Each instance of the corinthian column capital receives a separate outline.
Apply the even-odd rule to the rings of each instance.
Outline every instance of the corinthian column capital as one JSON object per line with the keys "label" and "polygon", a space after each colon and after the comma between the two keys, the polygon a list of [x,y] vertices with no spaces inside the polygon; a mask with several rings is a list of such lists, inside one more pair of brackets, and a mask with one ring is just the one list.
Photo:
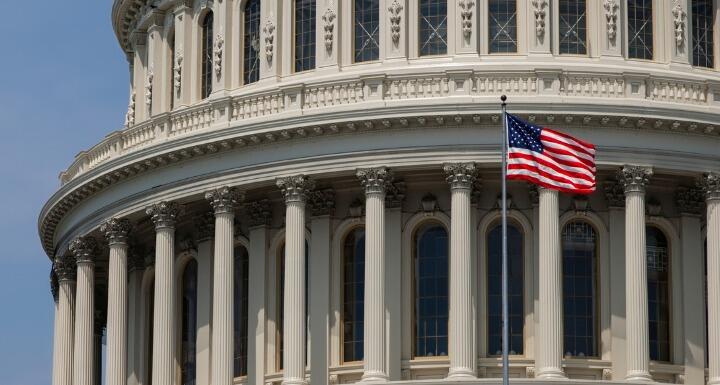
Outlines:
{"label": "corinthian column capital", "polygon": [[76,259],[77,265],[86,263],[90,264],[94,263],[95,253],[97,249],[97,242],[94,237],[89,236],[85,236],[76,238],[71,242],[69,247],[70,251]]}
{"label": "corinthian column capital", "polygon": [[128,244],[128,235],[131,230],[132,226],[128,219],[111,218],[100,226],[100,230],[105,236],[109,245],[113,245],[117,244],[126,245]]}
{"label": "corinthian column capital", "polygon": [[244,199],[244,194],[233,187],[224,186],[212,190],[205,193],[205,199],[208,200],[213,208],[215,215],[233,213],[238,204]]}
{"label": "corinthian column capital", "polygon": [[54,302],[58,302],[59,296],[58,298],[59,290],[59,281],[58,276],[55,270],[55,267],[53,266],[50,271],[49,281],[51,294],[52,294]]}
{"label": "corinthian column capital", "polygon": [[705,195],[706,200],[720,200],[720,173],[706,173],[700,182],[700,186],[703,191]]}
{"label": "corinthian column capital", "polygon": [[161,202],[154,204],[146,209],[146,214],[150,216],[157,230],[164,228],[169,228],[174,229],[176,222],[181,210],[179,205],[175,202],[161,201]]}
{"label": "corinthian column capital", "polygon": [[53,267],[59,281],[75,281],[77,272],[76,265],[75,261],[73,257],[69,255],[65,255],[56,257]]}
{"label": "corinthian column capital", "polygon": [[297,202],[306,202],[309,193],[314,187],[314,182],[305,175],[297,175],[295,176],[283,177],[277,179],[276,183],[279,189],[280,188],[286,202],[286,203]]}
{"label": "corinthian column capital", "polygon": [[386,167],[376,167],[378,168],[357,169],[356,176],[360,181],[365,190],[366,195],[370,195],[377,194],[384,195],[392,183],[393,177],[391,170]]}
{"label": "corinthian column capital", "polygon": [[472,163],[447,163],[442,167],[447,176],[446,179],[450,185],[451,189],[456,189],[471,190],[477,180],[478,170],[475,163],[471,162]]}
{"label": "corinthian column capital", "polygon": [[643,166],[625,165],[617,172],[617,180],[623,185],[625,193],[638,192],[644,192],[650,178],[653,174],[652,168]]}

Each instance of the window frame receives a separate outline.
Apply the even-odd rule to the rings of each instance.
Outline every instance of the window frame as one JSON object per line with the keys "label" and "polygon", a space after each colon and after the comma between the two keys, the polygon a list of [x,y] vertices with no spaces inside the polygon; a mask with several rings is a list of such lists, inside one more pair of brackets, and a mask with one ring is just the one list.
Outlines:
{"label": "window frame", "polygon": [[368,60],[358,61],[356,57],[356,28],[357,23],[356,14],[356,9],[355,5],[358,0],[353,0],[352,4],[351,15],[351,27],[350,25],[351,34],[350,32],[352,42],[350,52],[351,59],[350,64],[365,64],[372,63],[380,61],[382,40],[382,36],[380,34],[380,27],[383,22],[380,9],[380,0],[378,0],[378,33],[377,31],[378,39],[377,43],[378,49],[378,56],[376,59]]}
{"label": "window frame", "polygon": [[[352,361],[345,361],[345,348],[344,350],[345,343],[344,333],[345,317],[345,299],[344,295],[345,285],[345,266],[346,262],[345,245],[349,236],[354,235],[357,230],[362,229],[364,238],[366,236],[364,224],[358,224],[347,230],[342,237],[341,248],[341,258],[340,262],[342,265],[340,281],[340,312],[339,335],[340,343],[339,350],[340,354],[339,361],[341,365],[347,365],[360,364],[364,362],[365,347],[363,342],[363,359]],[[363,321],[363,329],[364,327],[364,319]]]}
{"label": "window frame", "polygon": [[484,42],[487,48],[487,55],[494,55],[498,56],[507,55],[517,55],[521,53],[521,26],[519,18],[520,18],[520,6],[518,0],[506,0],[506,1],[515,3],[515,51],[499,52],[492,52],[492,46],[491,27],[493,22],[490,16],[490,0],[487,0],[487,8],[485,14],[486,24]]}
{"label": "window frame", "polygon": [[[250,85],[256,83],[262,78],[260,73],[262,57],[261,58],[262,21],[261,0],[248,0],[241,4],[242,7],[239,10],[239,15],[238,19],[240,20],[239,33],[240,53],[239,51],[240,63],[240,78],[239,83],[243,86]],[[252,1],[257,1],[258,7],[257,34],[258,40],[257,65],[257,79],[251,82],[246,81],[246,66],[247,56],[246,52],[247,47],[246,40],[246,28],[250,22],[248,18],[248,9]]]}
{"label": "window frame", "polygon": [[298,1],[306,1],[304,0],[292,0],[292,12],[291,16],[292,24],[291,44],[292,48],[291,52],[292,56],[291,55],[292,60],[291,69],[292,74],[300,74],[317,69],[317,43],[318,45],[317,36],[317,4],[316,0],[311,0],[315,8],[314,22],[313,24],[315,31],[313,35],[313,45],[315,49],[313,53],[313,64],[312,68],[297,70],[297,27],[298,23],[297,18],[297,7]]}
{"label": "window frame", "polygon": [[[213,34],[215,33],[214,28],[214,14],[212,10],[208,10],[199,18],[200,34],[200,41],[201,45],[200,50],[200,100],[207,100],[213,91],[213,51],[215,42]],[[210,27],[206,27],[207,19],[210,18],[212,22],[207,24]]]}
{"label": "window frame", "polygon": [[[445,26],[445,53],[437,53],[423,54],[422,51],[423,47],[422,46],[421,37],[423,28],[421,28],[422,24],[422,1],[437,1],[435,0],[419,0],[417,3],[417,12],[416,16],[417,22],[415,27],[416,29],[416,38],[417,50],[416,54],[418,59],[441,57],[450,55],[450,46],[449,42],[451,31],[449,23],[450,23],[450,7],[454,5],[453,0],[439,0],[441,1],[445,1],[445,18],[444,22]],[[443,22],[442,21],[436,30],[440,29]]]}
{"label": "window frame", "polygon": [[557,10],[558,26],[556,36],[556,51],[558,56],[569,57],[589,57],[591,49],[591,37],[590,33],[592,32],[590,28],[592,26],[590,20],[594,15],[592,7],[588,5],[588,2],[592,2],[596,0],[575,0],[584,2],[585,12],[584,16],[585,24],[584,22],[585,37],[584,41],[585,53],[565,53],[561,52],[562,48],[562,42],[563,38],[561,34],[561,27],[562,22],[561,17],[561,5],[559,0],[557,3]]}
{"label": "window frame", "polygon": [[658,45],[656,40],[657,36],[656,25],[657,27],[656,13],[658,10],[657,5],[655,0],[646,0],[650,2],[652,8],[650,13],[651,15],[651,21],[652,49],[651,51],[652,55],[650,58],[646,58],[630,57],[630,44],[631,40],[630,31],[630,20],[629,3],[625,2],[626,9],[624,10],[625,32],[626,36],[624,40],[625,52],[625,60],[633,60],[645,62],[649,62],[654,61],[657,56],[657,49]]}
{"label": "window frame", "polygon": [[[675,335],[674,330],[674,307],[673,272],[674,274],[673,264],[674,260],[673,255],[673,247],[671,234],[661,224],[650,221],[646,221],[645,228],[646,233],[649,228],[654,228],[665,237],[667,252],[667,300],[668,332],[668,356],[669,360],[652,360],[650,351],[648,355],[651,362],[657,362],[663,364],[672,364],[674,357],[674,349],[675,345],[674,338]],[[648,310],[648,333],[650,320],[649,309],[649,286],[648,288],[648,300],[647,304]],[[647,262],[647,235],[645,242],[646,251],[645,255],[646,267],[648,271]],[[648,334],[648,349],[650,350],[650,344],[651,336]],[[648,287],[650,282],[648,277],[646,284]]]}
{"label": "window frame", "polygon": [[185,275],[189,266],[193,263],[195,264],[195,282],[196,286],[195,291],[195,328],[194,335],[195,339],[194,346],[195,350],[193,353],[194,357],[195,373],[195,377],[192,381],[193,385],[197,380],[197,342],[198,332],[197,325],[198,310],[197,308],[199,296],[199,262],[195,255],[191,255],[182,263],[179,276],[179,287],[177,299],[179,303],[177,311],[179,316],[179,322],[177,322],[177,343],[176,347],[178,356],[177,367],[177,384],[183,385],[183,331],[185,318],[183,309],[185,292]]}
{"label": "window frame", "polygon": [[[249,369],[249,358],[251,353],[249,349],[250,341],[249,324],[250,320],[249,307],[250,300],[249,289],[249,274],[250,264],[249,245],[245,242],[235,240],[233,249],[234,269],[237,268],[237,257],[236,250],[240,248],[244,249],[244,258],[246,259],[247,267],[244,271],[244,275],[242,279],[247,286],[243,294],[244,297],[241,301],[246,305],[244,316],[245,320],[245,346],[246,350],[245,355],[245,364],[246,374],[235,375],[235,359],[236,353],[234,348],[233,351],[233,378],[247,378],[250,367]],[[233,321],[237,323],[237,319],[235,316],[235,307],[237,303],[237,297],[233,294]],[[233,291],[235,288],[235,270],[233,272]],[[238,334],[234,334],[233,348],[235,347],[235,340]]]}
{"label": "window frame", "polygon": [[718,20],[717,16],[716,7],[719,6],[717,0],[706,0],[710,2],[710,26],[709,35],[706,39],[710,40],[709,48],[711,49],[711,65],[707,66],[698,64],[695,61],[695,47],[697,43],[695,38],[696,24],[695,4],[693,3],[697,0],[691,0],[690,11],[689,9],[690,15],[688,17],[691,29],[688,34],[690,41],[690,48],[689,52],[691,65],[695,68],[703,70],[712,70],[716,69],[718,62],[717,53],[717,24]]}

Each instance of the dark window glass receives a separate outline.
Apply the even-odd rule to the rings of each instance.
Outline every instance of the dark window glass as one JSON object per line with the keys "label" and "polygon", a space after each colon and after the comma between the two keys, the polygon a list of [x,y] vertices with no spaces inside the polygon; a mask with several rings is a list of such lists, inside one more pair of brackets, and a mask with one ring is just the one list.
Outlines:
{"label": "dark window glass", "polygon": [[414,250],[415,334],[414,356],[419,357],[444,356],[448,355],[448,316],[449,312],[448,297],[449,282],[448,277],[449,262],[448,257],[448,233],[442,225],[430,224],[422,227],[415,234]]}
{"label": "dark window glass", "polygon": [[648,226],[646,230],[646,241],[648,293],[649,334],[650,344],[650,360],[670,362],[670,323],[669,256],[667,239],[663,232],[656,227]]}
{"label": "dark window glass", "polygon": [[182,298],[181,343],[181,385],[195,385],[196,381],[196,349],[197,327],[197,263],[193,258],[185,267],[182,278]]}
{"label": "dark window glass", "polygon": [[[520,230],[512,224],[508,224],[507,229],[508,285],[509,325],[509,354],[514,355],[522,355],[524,344],[523,336],[524,320],[524,286],[523,279],[524,275],[523,236]],[[487,311],[488,323],[488,356],[498,356],[502,354],[502,226],[498,224],[487,234],[488,250],[488,281],[487,285],[488,293]]]}
{"label": "dark window glass", "polygon": [[213,12],[208,12],[205,16],[202,22],[202,48],[201,57],[202,61],[201,66],[201,95],[203,99],[208,97],[212,92],[213,53]]}
{"label": "dark window glass", "polygon": [[597,357],[596,343],[597,331],[597,288],[596,284],[597,264],[597,240],[596,233],[592,226],[582,221],[573,221],[564,227],[562,235],[563,265],[563,299],[564,321],[564,350],[566,356],[577,357]]}
{"label": "dark window glass", "polygon": [[363,332],[364,310],[364,280],[365,242],[365,232],[363,228],[357,228],[349,233],[344,241],[343,276],[343,362],[363,361]]}
{"label": "dark window glass", "polygon": [[628,0],[628,54],[630,58],[651,60],[653,57],[653,14],[652,4],[653,0]]}
{"label": "dark window glass", "polygon": [[[277,370],[283,370],[283,364],[284,342],[283,340],[284,320],[284,299],[285,277],[285,247],[284,243],[280,249],[279,260],[279,267],[278,272],[279,276],[278,281],[279,286],[278,311],[278,323],[277,328],[278,334],[276,339],[278,356],[277,361]],[[306,264],[305,262],[305,307],[306,329],[308,325],[308,312],[309,304],[308,300],[309,290],[308,273],[309,259],[310,257],[308,244],[306,240],[305,245]],[[308,333],[306,331],[305,336],[305,344],[307,347],[307,337]],[[305,358],[307,364],[307,353]]]}
{"label": "dark window glass", "polygon": [[421,0],[419,7],[419,52],[420,56],[431,55],[442,55],[447,53],[447,0]]}
{"label": "dark window glass", "polygon": [[574,54],[583,55],[587,53],[586,38],[586,0],[559,0],[559,10],[560,16],[559,20],[560,54]]}
{"label": "dark window glass", "polygon": [[176,52],[175,45],[175,38],[173,34],[169,39],[169,43],[170,65],[168,69],[168,81],[170,94],[169,95],[169,107],[171,111],[174,107],[174,93],[175,87],[174,89],[175,59]]}
{"label": "dark window glass", "polygon": [[693,65],[698,66],[712,68],[714,65],[714,42],[713,37],[714,33],[713,0],[692,0],[692,21],[693,61]]}
{"label": "dark window glass", "polygon": [[517,52],[517,7],[516,0],[489,0],[489,53],[512,53]]}
{"label": "dark window glass", "polygon": [[298,72],[314,69],[315,65],[316,24],[316,4],[315,0],[295,0],[295,29],[294,33],[295,39],[294,55],[295,61],[294,70]]}
{"label": "dark window glass", "polygon": [[259,62],[260,40],[260,0],[249,0],[246,4],[244,12],[244,28],[243,51],[244,59],[243,78],[244,84],[249,84],[255,82],[259,79]]}
{"label": "dark window glass", "polygon": [[354,5],[354,58],[355,62],[361,62],[378,60],[379,56],[379,0],[355,0]]}
{"label": "dark window glass", "polygon": [[248,279],[249,260],[246,248],[242,246],[239,246],[234,248],[234,377],[246,376],[248,372]]}

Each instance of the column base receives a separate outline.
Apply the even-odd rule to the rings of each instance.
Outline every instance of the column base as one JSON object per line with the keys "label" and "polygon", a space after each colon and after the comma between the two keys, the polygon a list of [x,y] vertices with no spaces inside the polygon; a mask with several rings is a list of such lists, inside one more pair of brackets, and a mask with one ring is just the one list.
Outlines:
{"label": "column base", "polygon": [[367,371],[365,372],[364,372],[360,381],[360,382],[367,383],[373,383],[386,382],[388,381],[388,377],[385,373],[378,371]]}
{"label": "column base", "polygon": [[652,382],[653,380],[651,375],[646,371],[628,371],[628,373],[625,378],[626,381],[641,382]]}
{"label": "column base", "polygon": [[461,367],[455,368],[450,368],[448,376],[445,378],[448,380],[457,380],[461,381],[466,380],[476,380],[477,378],[475,374],[472,369]]}
{"label": "column base", "polygon": [[282,382],[280,383],[283,385],[308,385],[307,381],[305,379],[297,378],[283,378]]}
{"label": "column base", "polygon": [[567,379],[567,377],[561,368],[542,368],[537,370],[535,378],[539,379],[552,380],[562,380]]}

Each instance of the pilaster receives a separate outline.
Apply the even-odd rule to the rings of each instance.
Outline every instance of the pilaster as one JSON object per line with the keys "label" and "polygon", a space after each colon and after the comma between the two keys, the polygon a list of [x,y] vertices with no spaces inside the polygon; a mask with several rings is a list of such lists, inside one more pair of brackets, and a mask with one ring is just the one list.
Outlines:
{"label": "pilaster", "polygon": [[142,281],[145,268],[144,256],[137,246],[133,245],[129,251],[128,262],[128,330],[128,347],[127,385],[139,385],[143,382],[142,371],[143,355],[145,343],[142,337],[142,329],[145,322],[143,315]]}
{"label": "pilaster", "polygon": [[156,114],[163,112],[164,99],[163,84],[163,80],[166,75],[163,57],[165,49],[165,41],[163,38],[163,24],[164,16],[161,12],[152,15],[152,23],[148,28],[148,48],[147,55],[148,59],[146,77],[145,90],[145,107],[146,117],[149,118]]}
{"label": "pilaster", "polygon": [[704,176],[701,186],[705,194],[707,215],[707,266],[708,298],[708,347],[709,379],[708,384],[713,385],[720,384],[720,173],[709,173]]}
{"label": "pilaster", "polygon": [[626,367],[627,361],[626,354],[626,300],[625,281],[622,277],[625,277],[625,203],[624,188],[622,184],[615,182],[605,183],[605,191],[609,212],[609,239],[610,273],[612,283],[610,287],[611,319],[610,323],[611,335],[612,366],[611,371],[613,380],[625,379],[627,371]]}
{"label": "pilaster", "polygon": [[238,6],[234,1],[216,1],[213,3],[214,19],[214,31],[215,35],[213,41],[214,45],[213,50],[213,94],[220,96],[226,94],[232,87],[232,82],[233,76],[239,75],[232,72],[233,61],[237,55],[238,44],[234,39],[232,28],[237,21],[233,19],[233,6]]}
{"label": "pilaster", "polygon": [[594,3],[596,8],[598,17],[596,18],[600,40],[600,55],[616,58],[620,58],[624,55],[623,48],[623,43],[626,39],[626,20],[625,16],[626,10],[626,2],[619,0],[602,0]]}
{"label": "pilaster", "polygon": [[312,376],[312,385],[328,385],[329,342],[330,328],[330,308],[331,276],[330,272],[331,260],[331,218],[328,211],[319,212],[311,218],[310,226],[312,235],[310,248],[313,257],[309,259],[308,277],[309,281],[309,320],[310,324],[308,341],[310,341],[310,356],[308,362]]}
{"label": "pilaster", "polygon": [[193,52],[192,26],[193,22],[192,9],[186,1],[182,1],[174,11],[175,37],[175,55],[173,69],[173,92],[175,99],[175,107],[189,106],[191,102],[191,85],[192,77],[189,72],[192,68],[193,59],[191,54]]}
{"label": "pilaster", "polygon": [[131,35],[132,44],[135,51],[133,57],[134,62],[133,67],[133,92],[130,97],[130,106],[133,106],[131,123],[139,123],[143,121],[148,117],[145,98],[147,66],[148,62],[147,53],[147,34],[136,32]]}
{"label": "pilaster", "polygon": [[342,39],[341,19],[340,15],[344,12],[348,12],[352,13],[353,2],[349,2],[340,0],[317,0],[316,35],[316,66],[318,69],[335,70],[339,70],[341,46],[345,42],[351,42],[351,39]]}
{"label": "pilaster", "polygon": [[[529,27],[524,29],[527,33],[528,51],[529,55],[551,55],[551,45],[552,37],[555,32],[552,28],[553,17],[555,16],[550,0],[528,0],[528,11]],[[519,32],[523,31],[523,28],[518,28]],[[518,8],[518,13],[521,11]]]}
{"label": "pilaster", "polygon": [[199,233],[197,243],[197,272],[198,282],[197,295],[198,299],[197,310],[196,364],[196,371],[197,385],[211,385],[212,366],[212,335],[213,328],[211,324],[214,306],[213,301],[213,268],[214,264],[213,251],[215,224],[215,218],[211,212],[206,212],[199,227]]}
{"label": "pilaster", "polygon": [[261,4],[260,35],[260,79],[266,81],[278,81],[281,73],[283,57],[281,50],[281,40],[284,30],[280,24],[284,22],[283,15],[283,11],[286,7],[288,11],[292,8],[288,1],[288,6],[284,6],[282,0],[263,0]]}
{"label": "pilaster", "polygon": [[380,58],[384,61],[407,61],[409,53],[408,51],[409,35],[408,31],[409,15],[409,5],[407,0],[380,0]]}
{"label": "pilaster", "polygon": [[264,385],[264,375],[266,371],[266,313],[265,309],[266,267],[266,261],[268,257],[268,222],[266,218],[270,218],[270,211],[269,202],[265,201],[265,204],[252,202],[250,206],[260,207],[264,208],[256,211],[260,215],[253,215],[251,210],[249,217],[251,225],[249,237],[249,280],[248,285],[253,291],[253,295],[249,295],[248,312],[248,385]]}
{"label": "pilaster", "polygon": [[385,233],[387,258],[385,258],[386,264],[385,291],[387,315],[386,324],[387,336],[386,340],[387,352],[386,364],[388,379],[392,381],[401,381],[402,343],[402,280],[397,278],[402,277],[402,208],[399,204],[395,206],[387,208],[386,215]]}
{"label": "pilaster", "polygon": [[[481,34],[479,31],[479,17],[480,13],[479,0],[450,0],[448,7],[454,7],[453,18],[448,32],[452,31],[454,35],[455,49],[455,54],[459,56],[461,55],[466,56],[475,57],[479,55],[479,42]],[[450,11],[447,16],[450,17]]]}

